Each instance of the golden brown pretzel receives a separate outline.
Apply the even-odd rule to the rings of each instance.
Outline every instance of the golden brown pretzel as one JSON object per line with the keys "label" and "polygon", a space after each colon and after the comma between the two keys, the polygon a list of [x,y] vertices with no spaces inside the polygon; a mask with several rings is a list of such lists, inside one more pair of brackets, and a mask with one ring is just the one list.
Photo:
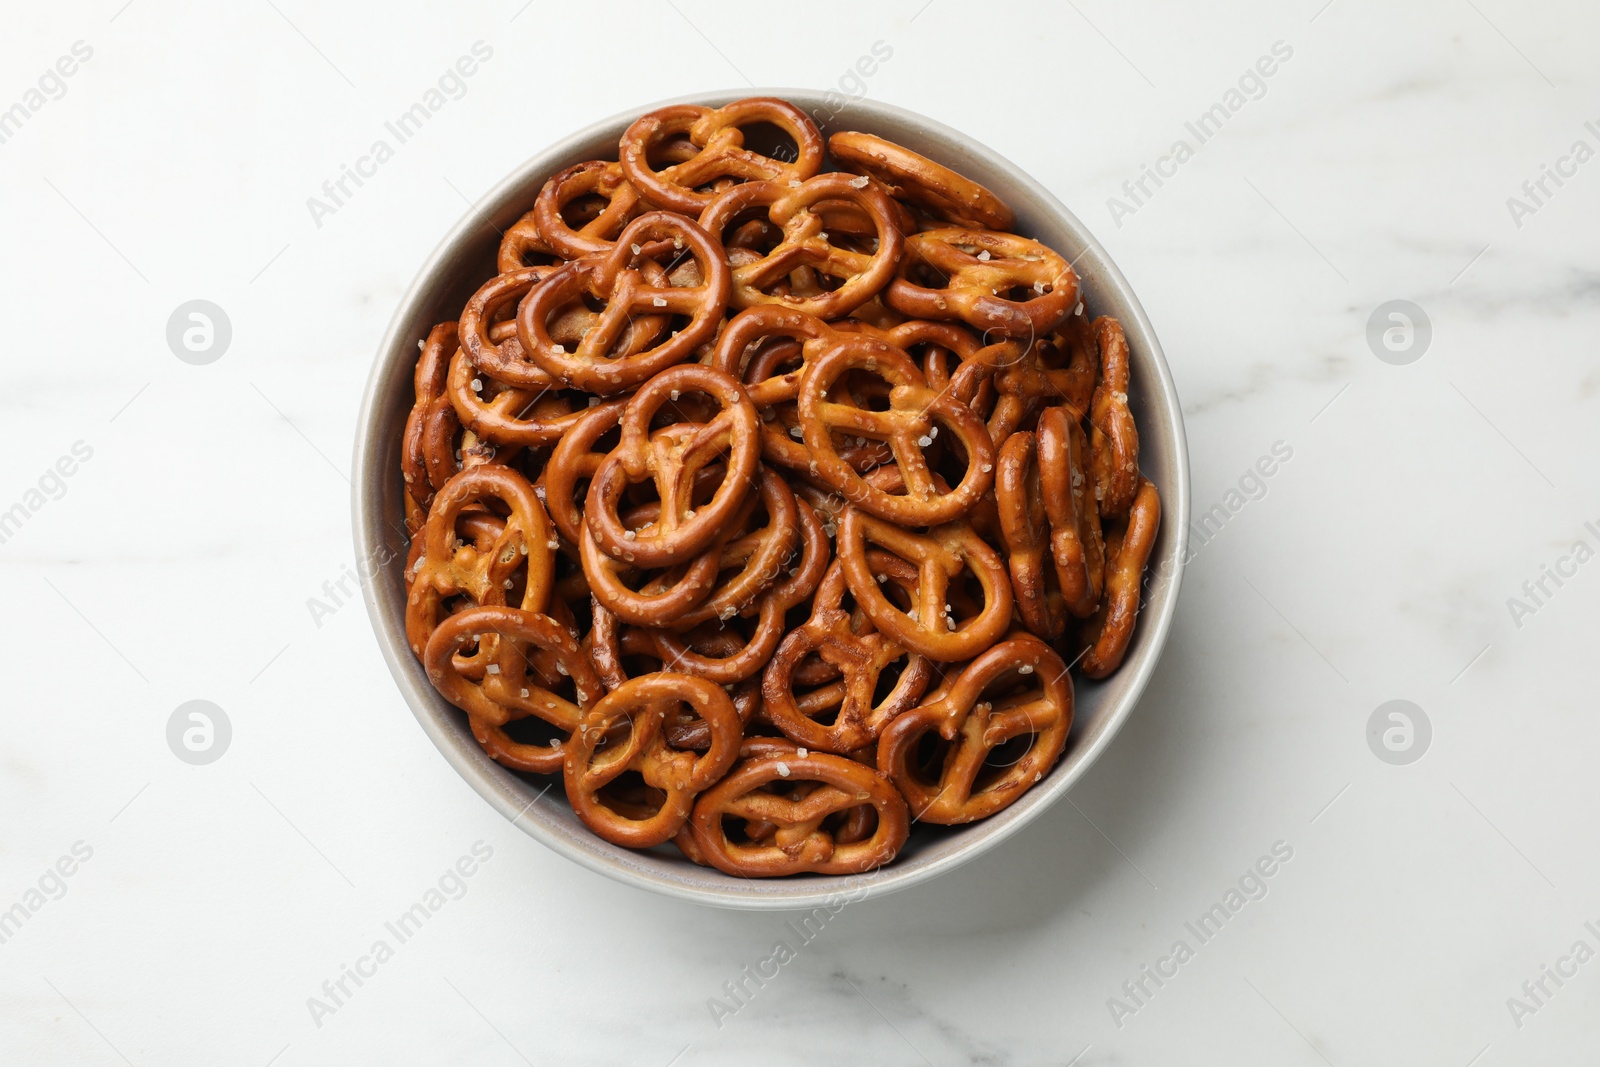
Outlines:
{"label": "golden brown pretzel", "polygon": [[[729,522],[742,505],[757,475],[760,454],[757,415],[739,382],[707,366],[686,363],[655,374],[628,402],[621,419],[621,438],[616,450],[594,471],[585,505],[586,524],[597,547],[616,559],[646,567],[668,566],[697,555],[716,539],[732,532]],[[661,504],[653,526],[638,531],[624,526],[617,511],[624,488],[647,479],[653,480]],[[652,420],[663,406],[689,392],[709,397],[721,410],[705,423],[683,422],[651,431]],[[726,456],[726,470],[710,501],[695,501],[696,479],[702,469]]]}
{"label": "golden brown pretzel", "polygon": [[[421,656],[446,598],[465,594],[481,605],[502,604],[517,572],[526,569],[522,609],[540,613],[548,606],[553,572],[553,536],[546,513],[525,478],[507,466],[492,464],[465,469],[449,480],[437,495],[422,534],[426,546],[413,571],[407,599],[407,639],[414,653]],[[463,510],[493,499],[509,510],[508,520],[487,551],[459,543],[456,522]]]}
{"label": "golden brown pretzel", "polygon": [[1134,631],[1140,606],[1142,579],[1160,524],[1160,497],[1153,483],[1141,478],[1135,498],[1126,518],[1115,522],[1106,535],[1106,566],[1105,603],[1086,627],[1085,636],[1091,646],[1080,662],[1086,677],[1097,679],[1107,677],[1121,665]]}
{"label": "golden brown pretzel", "polygon": [[[763,679],[764,708],[769,719],[794,742],[824,751],[845,754],[872,743],[895,716],[916,704],[934,675],[929,662],[875,629],[867,618],[855,618],[841,607],[847,586],[841,563],[835,559],[818,591],[810,620],[785,638],[767,665]],[[794,691],[797,667],[812,654],[833,667],[840,679],[797,699]],[[880,677],[891,666],[905,661],[891,691],[880,700],[876,695]],[[816,722],[817,716],[837,711],[832,724]]]}
{"label": "golden brown pretzel", "polygon": [[981,185],[907,148],[871,134],[855,131],[841,131],[831,135],[828,141],[829,151],[846,169],[878,179],[897,198],[909,200],[956,225],[1009,231],[1015,223],[1014,214],[997,196]]}
{"label": "golden brown pretzel", "polygon": [[[1078,278],[1065,259],[1045,245],[1013,234],[966,228],[947,228],[920,232],[905,239],[905,255],[897,278],[887,286],[886,301],[894,308],[915,319],[959,319],[978,330],[1025,341],[1046,335],[1070,316],[1078,301]],[[913,280],[926,274],[923,284]]]}
{"label": "golden brown pretzel", "polygon": [[[810,471],[859,508],[909,526],[934,525],[964,516],[993,485],[994,452],[986,429],[976,415],[954,395],[935,393],[904,351],[863,336],[847,336],[814,361],[809,361],[801,380],[797,406],[805,444],[812,454]],[[903,494],[892,494],[867,482],[839,455],[831,435],[834,430],[888,443],[907,489]],[[954,490],[941,490],[922,451],[931,445],[939,429],[949,430],[966,456],[966,472]],[[830,398],[831,392],[842,377],[855,370],[888,383],[888,410],[874,410]]]}
{"label": "golden brown pretzel", "polygon": [[1126,515],[1141,484],[1138,466],[1138,431],[1128,405],[1130,369],[1128,345],[1120,323],[1110,316],[1100,316],[1092,325],[1101,356],[1101,379],[1092,399],[1090,443],[1095,481],[1095,490],[1102,515],[1114,518]]}
{"label": "golden brown pretzel", "polygon": [[[1010,623],[1014,601],[1009,575],[997,553],[966,524],[957,522],[934,527],[922,535],[849,506],[843,513],[838,530],[838,556],[852,595],[879,630],[909,649],[939,662],[957,662],[971,658],[1003,636]],[[911,611],[903,611],[888,600],[868,559],[867,543],[875,544],[917,567],[918,581]],[[952,582],[969,574],[978,581],[984,598],[981,610],[973,617],[957,620],[952,615]]]}
{"label": "golden brown pretzel", "polygon": [[[581,713],[601,698],[605,690],[570,630],[546,615],[502,606],[481,606],[462,611],[441,623],[429,640],[423,658],[431,683],[452,703],[466,711],[475,737],[494,759],[514,769],[535,773],[555,773],[561,769],[566,735],[577,727]],[[552,653],[573,687],[571,700],[526,676],[531,663],[530,648]],[[492,639],[496,647],[495,659],[479,684],[466,679],[454,666],[459,653],[471,643],[483,644]],[[514,741],[503,729],[509,722],[531,716],[544,720],[557,731],[545,744]]]}
{"label": "golden brown pretzel", "polygon": [[[1047,644],[1030,634],[1020,634],[989,648],[948,681],[934,699],[901,715],[884,731],[878,746],[878,768],[893,780],[917,820],[938,824],[961,824],[991,815],[1012,804],[1052,768],[1066,743],[1073,715],[1073,690],[1067,666]],[[920,742],[932,732],[948,742],[936,767],[919,767]],[[1025,684],[1023,691],[986,699],[988,687],[1012,678]],[[994,757],[995,750],[1015,738],[1031,737],[1022,755]]]}
{"label": "golden brown pretzel", "polygon": [[[457,323],[445,322],[432,327],[425,341],[413,375],[415,401],[406,421],[401,448],[402,473],[407,494],[420,509],[423,520],[436,492],[456,469],[452,453],[458,422],[445,392],[450,356],[457,344]],[[421,527],[418,521],[409,531],[414,534]]]}
{"label": "golden brown pretzel", "polygon": [[[628,181],[654,206],[690,215],[698,215],[714,196],[700,189],[725,179],[741,182],[806,180],[819,172],[825,150],[819,129],[803,111],[786,101],[768,97],[740,99],[717,109],[696,105],[672,105],[641,116],[624,133],[619,143],[620,164]],[[742,127],[769,122],[792,138],[797,148],[796,159],[789,163],[745,148]],[[677,135],[685,135],[697,152],[657,171],[652,165],[652,158]]]}
{"label": "golden brown pretzel", "polygon": [[[607,396],[633,388],[661,370],[688,359],[697,347],[715,337],[728,302],[730,275],[721,246],[688,218],[659,211],[638,216],[622,231],[610,252],[573,261],[538,283],[520,305],[516,334],[529,357],[550,376],[572,387]],[[582,306],[585,297],[606,303],[571,351],[551,334],[553,322],[561,312]],[[674,272],[651,257],[675,250],[693,258],[698,269],[698,281],[675,285],[668,276]],[[688,324],[664,337],[675,316],[687,316]],[[495,375],[516,384],[518,380],[490,367]]]}
{"label": "golden brown pretzel", "polygon": [[[637,192],[627,181],[618,163],[597,160],[578,164],[556,174],[546,182],[536,201],[533,213],[539,233],[546,245],[567,259],[576,259],[591,254],[608,252],[615,247],[615,237],[630,221],[644,210]],[[605,201],[605,207],[589,220],[574,229],[563,215],[563,210],[576,199],[596,196]]]}
{"label": "golden brown pretzel", "polygon": [[1066,606],[1053,564],[1050,531],[1046,511],[1045,489],[1041,481],[1039,451],[1033,432],[1019,431],[1009,438],[999,454],[995,489],[999,522],[1008,553],[1008,563],[1017,610],[1029,631],[1050,641],[1060,636],[1066,626]]}
{"label": "golden brown pretzel", "polygon": [[[745,741],[741,762],[696,802],[691,823],[695,847],[706,862],[727,873],[748,877],[770,877],[805,872],[824,874],[861,873],[891,862],[910,832],[906,803],[887,778],[871,767],[842,756],[808,751],[803,755],[790,742],[754,739]],[[822,827],[829,818],[865,805],[873,807],[877,825],[869,837],[860,838],[860,824],[853,825],[849,841],[842,840]],[[758,829],[759,837],[730,838],[724,821],[730,818],[743,819],[747,829]]]}
{"label": "golden brown pretzel", "polygon": [[1095,499],[1084,431],[1069,407],[1056,405],[1040,413],[1037,432],[1038,470],[1050,532],[1050,545],[1058,582],[1068,610],[1077,618],[1088,618],[1099,607],[1104,580],[1105,555],[1099,515]]}
{"label": "golden brown pretzel", "polygon": [[[569,801],[578,817],[603,839],[632,848],[647,848],[667,841],[687,823],[695,796],[721,778],[738,757],[743,727],[731,700],[720,686],[688,675],[664,672],[633,678],[607,694],[585,712],[567,746],[562,774]],[[703,755],[670,747],[662,732],[668,712],[685,703],[709,726],[710,743]],[[626,771],[637,771],[647,787],[661,795],[654,811],[630,811],[627,804],[608,803],[604,789]],[[613,729],[627,722],[626,737],[618,741]]]}
{"label": "golden brown pretzel", "polygon": [[[700,225],[714,237],[720,236],[728,224],[750,209],[762,209],[770,222],[781,230],[781,241],[761,258],[733,267],[731,305],[742,308],[764,303],[776,303],[826,319],[850,313],[882,290],[894,275],[901,258],[903,238],[888,199],[881,189],[864,183],[860,188],[842,174],[825,174],[809,179],[794,189],[774,182],[754,182],[730,188],[711,202],[700,217]],[[825,228],[819,204],[852,204],[872,225],[871,252],[834,244]],[[773,288],[781,281],[791,282],[801,270],[834,281],[834,286],[805,293],[782,293]]]}

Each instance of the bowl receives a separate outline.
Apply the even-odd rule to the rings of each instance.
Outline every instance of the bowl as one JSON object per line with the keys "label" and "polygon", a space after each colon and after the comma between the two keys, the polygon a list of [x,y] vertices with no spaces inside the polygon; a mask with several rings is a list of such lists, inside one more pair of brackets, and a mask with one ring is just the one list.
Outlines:
{"label": "bowl", "polygon": [[[756,910],[800,909],[908,888],[955,869],[1011,837],[1061,799],[1109,745],[1151,677],[1172,623],[1185,558],[1190,496],[1186,443],[1178,397],[1157,338],[1131,287],[1089,231],[1052,193],[1018,167],[964,134],[907,110],[862,99],[840,104],[838,95],[792,89],[754,89],[696,95],[638,107],[590,126],[533,156],[470,210],[435,249],[400,303],[378,351],[360,411],[354,455],[353,532],[368,613],[394,680],[424,731],[461,776],[508,820],[551,849],[595,871],[632,885],[703,905]],[[1160,491],[1164,511],[1137,630],[1121,669],[1102,683],[1075,677],[1075,719],[1066,752],[1047,778],[998,815],[961,827],[917,826],[895,862],[868,874],[754,880],[695,866],[669,846],[641,853],[610,844],[589,831],[570,810],[557,780],[515,773],[491,760],[470,734],[465,716],[434,690],[405,639],[403,569],[407,553],[399,459],[402,428],[413,400],[412,374],[420,341],[438,321],[454,319],[475,290],[493,274],[500,233],[530,209],[549,175],[584,160],[615,157],[619,136],[638,115],[669,103],[716,105],[757,94],[783,97],[808,112],[826,134],[847,128],[873,133],[908,147],[983,183],[1016,211],[1018,232],[1046,243],[1069,259],[1079,273],[1088,315],[1113,314],[1124,326],[1133,359],[1130,403],[1140,432],[1142,469]]]}

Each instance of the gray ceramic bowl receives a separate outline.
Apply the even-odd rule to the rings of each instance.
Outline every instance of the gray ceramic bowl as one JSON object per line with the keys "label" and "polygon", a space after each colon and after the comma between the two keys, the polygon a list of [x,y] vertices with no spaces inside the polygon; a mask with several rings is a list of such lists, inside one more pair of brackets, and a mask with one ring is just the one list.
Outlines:
{"label": "gray ceramic bowl", "polygon": [[897,860],[872,874],[749,880],[693,865],[670,847],[638,853],[604,842],[575,819],[557,783],[519,775],[490,760],[470,734],[463,716],[434,690],[405,642],[402,570],[406,555],[399,453],[402,428],[412,401],[412,373],[421,340],[436,322],[455,319],[471,294],[492,275],[500,233],[530,208],[548,175],[583,160],[616,157],[618,137],[637,115],[660,105],[646,104],[588,127],[530,158],[462,219],[431,255],[400,304],[377,354],[361,409],[354,459],[353,524],[369,615],[395,681],[425,732],[453,766],[485,799],[531,836],[570,859],[621,881],[696,903],[744,909],[812,908],[840,894],[885,893],[927,881],[976,857],[1014,834],[1061,799],[1109,744],[1151,677],[1173,618],[1185,554],[1190,498],[1187,452],[1178,397],[1154,331],[1125,279],[1084,225],[1040,183],[964,134],[903,109],[804,90],[752,90],[692,96],[673,101],[718,105],[748,95],[774,95],[790,100],[815,117],[826,134],[846,128],[882,135],[972,177],[999,195],[1017,213],[1017,230],[1065,254],[1080,274],[1089,315],[1114,314],[1125,327],[1133,358],[1131,402],[1141,436],[1141,466],[1162,493],[1163,517],[1136,637],[1120,671],[1100,684],[1076,679],[1076,714],[1068,749],[1048,778],[999,815],[958,829],[918,825]]}

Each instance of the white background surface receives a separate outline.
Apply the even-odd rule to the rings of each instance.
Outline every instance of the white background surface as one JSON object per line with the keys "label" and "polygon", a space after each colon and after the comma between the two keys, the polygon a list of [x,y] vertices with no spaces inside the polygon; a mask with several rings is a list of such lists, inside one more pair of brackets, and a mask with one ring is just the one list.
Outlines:
{"label": "white background surface", "polygon": [[[1593,5],[1472,0],[1187,4],[651,4],[227,4],[108,0],[75,5],[10,5],[0,43],[0,109],[81,39],[94,55],[0,150],[0,271],[6,305],[0,509],[11,507],[80,439],[94,454],[1,550],[6,711],[0,726],[0,910],[22,899],[78,840],[94,853],[0,950],[0,1061],[19,1064],[678,1063],[1506,1065],[1576,1063],[1596,1048],[1600,961],[1588,962],[1518,1027],[1506,1002],[1600,923],[1595,641],[1600,563],[1588,563],[1518,628],[1506,603],[1600,519],[1596,362],[1600,162],[1591,162],[1518,227],[1505,201],[1600,123]],[[963,129],[1033,172],[1094,228],[1135,286],[1163,340],[1185,404],[1198,516],[1280,440],[1294,455],[1193,561],[1162,667],[1132,721],[1070,799],[1007,845],[931,885],[847,908],[740,1013],[716,1026],[706,1002],[788,934],[781,917],[706,911],[610,883],[542,849],[489,809],[431,748],[390,682],[358,602],[314,623],[306,601],[352,566],[347,477],[357,399],[397,297],[442,233],[517,162],[591,120],[667,96],[746,83],[832,87],[877,40],[894,50],[864,91]],[[494,850],[466,890],[318,1027],[306,1004],[479,839]],[[315,226],[305,204],[479,39],[494,56],[347,204]],[[1105,204],[1280,39],[1294,56],[1153,198],[1117,227]],[[1115,1020],[1107,1000],[1158,958],[1277,841],[1294,859],[1135,1014]],[[196,297],[217,302],[233,322],[232,347],[209,367],[180,363],[164,341],[172,309]],[[1397,297],[1423,306],[1435,331],[1425,358],[1404,367],[1379,362],[1364,338],[1371,310]],[[1431,750],[1411,766],[1387,766],[1367,748],[1368,715],[1395,697],[1417,702],[1433,723]],[[193,768],[167,749],[167,717],[196,697],[226,709],[234,740],[217,763]]]}

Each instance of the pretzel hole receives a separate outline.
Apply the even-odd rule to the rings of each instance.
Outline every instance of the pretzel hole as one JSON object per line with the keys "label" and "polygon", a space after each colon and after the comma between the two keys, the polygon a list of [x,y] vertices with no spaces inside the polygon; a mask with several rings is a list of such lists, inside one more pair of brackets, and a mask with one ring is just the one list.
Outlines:
{"label": "pretzel hole", "polygon": [[627,770],[596,792],[596,798],[602,805],[623,818],[635,821],[647,820],[659,812],[666,798],[665,792],[649,785],[638,771]]}
{"label": "pretzel hole", "polygon": [[1037,735],[1032,733],[1026,733],[1011,738],[989,750],[982,766],[975,777],[972,792],[977,794],[991,787],[1008,773],[1009,769],[1026,757],[1033,748]]}
{"label": "pretzel hole", "polygon": [[567,734],[555,726],[536,715],[527,714],[516,717],[519,713],[513,711],[513,718],[502,727],[503,732],[513,743],[532,746],[550,746],[565,740]]}
{"label": "pretzel hole", "polygon": [[744,148],[783,163],[793,163],[799,158],[798,143],[786,131],[774,123],[759,121],[738,127],[744,138]]}
{"label": "pretzel hole", "polygon": [[577,196],[560,208],[559,215],[570,229],[577,230],[598,218],[610,204],[609,199],[599,194],[590,192]]}

